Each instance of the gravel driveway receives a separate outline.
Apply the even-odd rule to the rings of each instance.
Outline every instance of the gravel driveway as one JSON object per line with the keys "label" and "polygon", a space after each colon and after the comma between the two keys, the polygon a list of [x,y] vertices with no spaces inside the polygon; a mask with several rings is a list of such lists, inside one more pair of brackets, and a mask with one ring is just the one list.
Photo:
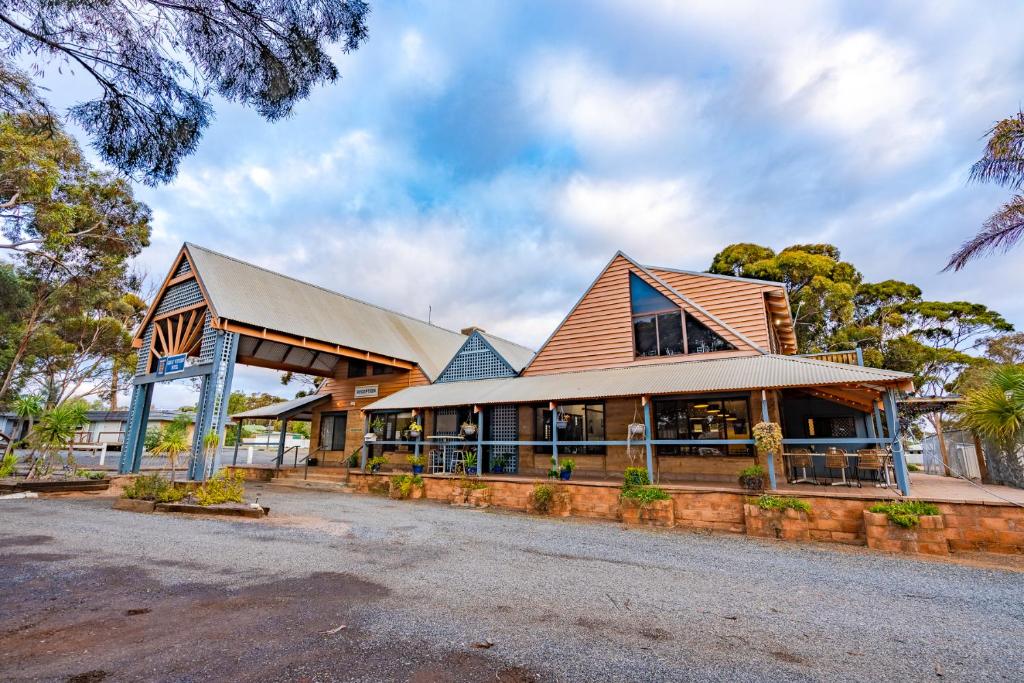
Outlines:
{"label": "gravel driveway", "polygon": [[1024,663],[1024,574],[897,557],[856,549],[762,541],[746,537],[629,529],[611,523],[547,519],[498,512],[455,509],[429,502],[399,502],[368,496],[252,488],[273,511],[266,521],[237,521],[113,512],[109,498],[0,501],[0,564],[5,581],[0,598],[0,680],[415,680],[724,680],[1021,680]]}

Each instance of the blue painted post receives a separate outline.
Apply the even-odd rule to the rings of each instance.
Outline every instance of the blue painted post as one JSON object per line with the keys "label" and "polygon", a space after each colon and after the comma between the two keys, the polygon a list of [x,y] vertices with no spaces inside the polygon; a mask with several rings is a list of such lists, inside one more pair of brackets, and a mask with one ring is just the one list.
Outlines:
{"label": "blue painted post", "polygon": [[553,402],[549,404],[551,415],[551,423],[552,433],[551,437],[552,443],[552,448],[553,468],[558,470],[558,436],[557,432],[558,408],[556,403]]}
{"label": "blue painted post", "polygon": [[288,420],[286,419],[282,419],[279,437],[279,441],[276,461],[278,470],[283,466],[283,461],[286,437]]}
{"label": "blue painted post", "polygon": [[[223,442],[230,397],[239,339],[240,335],[232,333],[228,351],[227,364],[223,386],[220,386],[219,375],[214,375],[214,389],[215,401],[219,393],[219,405],[217,422],[214,426],[218,437],[217,447],[214,453],[214,459],[212,472],[216,473],[220,468],[221,463],[220,456],[220,447]],[[237,444],[235,456],[237,457]]]}
{"label": "blue painted post", "polygon": [[893,461],[898,486],[902,494],[906,496],[910,494],[909,473],[907,469],[906,462],[901,441],[895,394],[895,390],[889,389],[884,395],[886,420],[889,430],[889,436],[892,445]]}
{"label": "blue painted post", "polygon": [[150,383],[144,385],[141,409],[139,419],[137,436],[132,457],[132,473],[139,473],[141,470],[141,464],[145,446],[145,439],[151,407],[154,384]]}
{"label": "blue painted post", "polygon": [[418,412],[415,418],[415,423],[420,426],[420,430],[417,437],[414,441],[414,455],[418,458],[420,454],[421,450],[421,443],[424,437],[422,428],[423,424],[421,415]]}
{"label": "blue painted post", "polygon": [[645,430],[645,438],[646,466],[649,480],[653,483],[655,476],[653,458],[653,450],[651,442],[652,437],[650,409],[650,401],[646,396],[643,400],[643,410]]}
{"label": "blue painted post", "polygon": [[862,367],[864,366],[863,351],[860,347],[856,347],[856,356],[858,365]]}
{"label": "blue painted post", "polygon": [[875,424],[877,438],[884,438],[884,433],[882,419],[879,408],[879,400],[873,400],[873,417]]}
{"label": "blue painted post", "polygon": [[[774,453],[768,450],[767,456],[767,460],[770,488],[772,490],[777,490],[777,480],[775,468]],[[762,389],[761,396],[761,409],[762,421],[766,423],[770,421],[766,391]]]}
{"label": "blue painted post", "polygon": [[366,470],[368,456],[367,452],[369,448],[368,443],[366,440],[366,434],[368,434],[370,429],[370,420],[369,413],[364,413],[364,419],[363,442],[360,452],[361,453],[360,460],[360,468],[364,473]]}
{"label": "blue painted post", "polygon": [[476,473],[478,477],[482,475],[483,451],[483,425],[484,409],[481,407],[477,407],[477,450]]}
{"label": "blue painted post", "polygon": [[202,376],[200,393],[197,408],[197,419],[194,430],[192,449],[191,453],[192,457],[189,469],[189,480],[205,480],[205,455],[203,451],[203,437],[209,427],[209,420],[212,409],[210,398],[211,394],[212,374]]}
{"label": "blue painted post", "polygon": [[125,429],[125,437],[120,459],[119,464],[119,474],[125,474],[131,472],[134,449],[138,435],[138,420],[140,411],[141,395],[144,390],[144,385],[134,385],[130,402],[129,420]]}
{"label": "blue painted post", "polygon": [[236,438],[235,441],[232,465],[235,466],[237,465],[238,454],[243,430],[242,424],[244,420],[239,419],[237,426]]}

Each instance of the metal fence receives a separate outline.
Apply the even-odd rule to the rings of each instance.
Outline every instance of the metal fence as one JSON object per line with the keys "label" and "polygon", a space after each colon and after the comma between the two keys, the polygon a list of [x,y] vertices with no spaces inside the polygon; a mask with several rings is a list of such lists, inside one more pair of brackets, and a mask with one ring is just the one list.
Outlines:
{"label": "metal fence", "polygon": [[946,472],[937,436],[933,434],[922,438],[923,468],[928,474],[960,476],[975,479],[980,479],[981,473],[973,437],[970,432],[957,430],[944,432],[944,437],[948,458],[950,471]]}
{"label": "metal fence", "polygon": [[1024,489],[1024,444],[1018,444],[1015,449],[1009,450],[986,440],[983,446],[985,453],[989,477],[993,483],[1006,485]]}

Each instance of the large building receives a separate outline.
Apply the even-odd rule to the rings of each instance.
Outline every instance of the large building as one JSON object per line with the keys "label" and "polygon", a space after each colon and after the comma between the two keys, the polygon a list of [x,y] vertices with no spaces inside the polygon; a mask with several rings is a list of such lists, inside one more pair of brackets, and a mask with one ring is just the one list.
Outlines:
{"label": "large building", "polygon": [[[756,451],[751,427],[762,420],[780,423],[788,444],[821,452],[830,447],[848,451],[890,445],[897,462],[896,474],[902,489],[908,487],[895,421],[896,393],[912,389],[909,374],[864,367],[855,351],[800,357],[785,288],[777,283],[642,265],[621,252],[615,255],[537,352],[473,327],[455,332],[186,243],[182,249],[135,340],[140,351],[133,410],[144,414],[153,382],[190,375],[204,378],[198,416],[199,433],[224,429],[223,405],[235,362],[326,377],[318,394],[277,406],[276,417],[312,420],[312,450],[323,463],[379,455],[400,466],[410,453],[424,453],[435,467],[447,469],[453,453],[473,453],[478,471],[529,474],[547,473],[553,458],[573,458],[581,475],[614,476],[630,464],[647,465],[660,480],[734,481],[739,471],[757,461],[783,477],[783,459]],[[142,450],[130,445],[122,468],[131,470]],[[209,471],[197,445],[194,476]],[[418,435],[409,430],[412,422],[423,427]]]}

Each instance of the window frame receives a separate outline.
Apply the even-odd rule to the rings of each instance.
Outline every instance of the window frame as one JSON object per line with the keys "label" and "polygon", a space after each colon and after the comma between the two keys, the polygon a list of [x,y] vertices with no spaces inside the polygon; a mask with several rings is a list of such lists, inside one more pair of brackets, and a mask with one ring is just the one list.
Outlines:
{"label": "window frame", "polygon": [[[559,430],[558,439],[568,441],[607,441],[607,409],[605,401],[587,401],[582,403],[575,403],[558,406],[560,413],[562,408],[568,407],[583,406],[583,439],[570,438],[567,434],[563,437],[563,430]],[[542,406],[534,406],[533,430],[536,441],[551,441],[546,429],[557,429],[550,408]],[[559,456],[603,456],[607,455],[607,446],[603,445],[583,446],[564,446],[559,443]],[[592,439],[588,438],[588,413],[596,411],[596,406],[600,406],[602,432],[599,437]],[[553,455],[552,445],[534,446],[534,453],[545,455]]]}
{"label": "window frame", "polygon": [[[751,417],[753,408],[751,396],[745,394],[724,394],[704,396],[659,396],[653,400],[652,413],[653,422],[652,427],[654,441],[660,440],[659,429],[659,406],[668,403],[681,403],[687,406],[685,413],[687,422],[686,437],[678,437],[678,415],[675,427],[677,438],[664,440],[695,440],[688,421],[692,420],[690,409],[694,404],[705,403],[720,403],[723,411],[726,407],[726,402],[735,401],[743,402],[746,414],[742,419],[745,424],[744,437],[737,436],[735,440],[739,441],[752,439],[752,430]],[[753,445],[738,443],[734,446],[726,445],[710,445],[706,447],[720,451],[715,454],[701,454],[695,450],[703,447],[697,445],[679,445],[654,444],[658,456],[677,457],[741,457],[748,458],[754,456]],[[725,435],[713,437],[731,440],[728,434],[728,421],[714,421],[717,431]],[[736,452],[729,451],[734,448]]]}
{"label": "window frame", "polygon": [[[347,440],[348,418],[348,411],[327,411],[320,413],[318,429],[318,449],[331,452],[345,452],[345,445]],[[325,423],[326,420],[331,420],[332,428],[331,434],[332,438],[330,448],[324,448],[323,440]],[[339,417],[343,418],[344,427],[341,431],[341,448],[333,448],[337,440],[337,420]]]}

